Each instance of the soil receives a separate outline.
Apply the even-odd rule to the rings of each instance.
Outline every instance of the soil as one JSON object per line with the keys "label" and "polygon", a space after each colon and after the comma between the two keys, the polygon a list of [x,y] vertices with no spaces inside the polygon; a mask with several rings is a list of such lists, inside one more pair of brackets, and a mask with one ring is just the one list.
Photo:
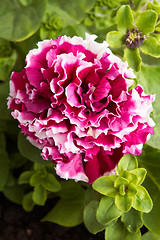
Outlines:
{"label": "soil", "polygon": [[76,227],[72,228],[63,227],[53,223],[47,222],[40,222],[40,220],[48,211],[47,207],[35,207],[33,211],[29,213],[24,211],[21,206],[13,203],[9,201],[0,193],[0,240],[72,240],[104,240],[104,234],[105,233],[101,232],[95,235],[90,234],[87,230],[83,224]]}

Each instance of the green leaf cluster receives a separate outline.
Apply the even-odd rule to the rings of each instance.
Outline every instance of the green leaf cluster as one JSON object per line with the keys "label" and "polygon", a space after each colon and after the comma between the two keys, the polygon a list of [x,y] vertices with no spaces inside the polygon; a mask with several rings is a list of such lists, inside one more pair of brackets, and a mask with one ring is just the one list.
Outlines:
{"label": "green leaf cluster", "polygon": [[159,11],[160,5],[156,0],[152,3],[148,3],[148,4],[145,10],[135,11],[134,7],[139,2],[133,1],[133,4],[129,5],[124,5],[119,8],[116,15],[117,30],[108,32],[106,39],[111,47],[116,48],[123,47],[123,59],[127,61],[130,67],[132,67],[135,71],[139,71],[141,68],[142,59],[141,58],[141,53],[157,58],[160,58],[159,23]]}
{"label": "green leaf cluster", "polygon": [[60,183],[59,182],[51,172],[47,171],[47,168],[35,162],[33,170],[25,171],[19,176],[18,183],[21,184],[28,184],[33,187],[32,191],[31,191],[24,195],[22,203],[23,208],[27,211],[31,211],[33,208],[35,204],[43,206],[45,203],[47,199],[47,191],[52,192],[56,192],[60,191],[61,187]]}
{"label": "green leaf cluster", "polygon": [[[143,221],[142,214],[150,212],[152,208],[152,201],[146,189],[141,185],[145,178],[146,174],[146,170],[143,168],[138,168],[138,164],[137,159],[133,156],[129,154],[124,156],[120,161],[117,167],[115,175],[105,176],[98,178],[92,185],[94,191],[92,191],[92,198],[90,198],[90,202],[87,201],[86,206],[84,210],[84,222],[88,230],[94,234],[105,229],[105,239],[112,239],[112,238],[116,240],[121,239],[141,239],[141,234],[139,229],[143,226]],[[97,196],[95,190],[98,191],[100,195]]]}

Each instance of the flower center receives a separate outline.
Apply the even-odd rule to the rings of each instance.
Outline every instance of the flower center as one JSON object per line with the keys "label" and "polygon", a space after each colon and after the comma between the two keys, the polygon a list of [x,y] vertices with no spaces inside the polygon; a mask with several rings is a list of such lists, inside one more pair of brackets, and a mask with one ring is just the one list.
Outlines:
{"label": "flower center", "polygon": [[125,33],[124,40],[125,38],[125,43],[129,48],[134,49],[135,49],[139,47],[143,44],[144,40],[146,40],[146,36],[141,34],[143,33],[142,32],[138,32],[138,31],[139,30],[135,29],[130,30],[129,28],[129,31],[126,35]]}

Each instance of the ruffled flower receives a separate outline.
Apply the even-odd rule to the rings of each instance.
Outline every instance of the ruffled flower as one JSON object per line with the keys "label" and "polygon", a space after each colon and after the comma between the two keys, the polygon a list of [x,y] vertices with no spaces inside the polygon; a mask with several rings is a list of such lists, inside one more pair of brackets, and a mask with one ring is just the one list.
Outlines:
{"label": "ruffled flower", "polygon": [[84,181],[91,183],[100,176],[112,173],[117,165],[122,156],[129,153],[134,154],[141,154],[143,145],[153,132],[154,123],[150,116],[154,99],[154,95],[145,95],[142,86],[138,85],[135,89],[129,90],[135,76],[131,68],[112,53],[106,42],[100,43],[95,42],[96,35],[86,34],[85,41],[80,37],[74,37],[72,38],[65,36],[60,37],[56,40],[45,40],[38,43],[38,49],[31,50],[26,57],[26,67],[19,73],[13,72],[11,76],[10,87],[10,96],[8,99],[8,107],[13,109],[12,116],[19,121],[19,126],[32,144],[42,150],[42,157],[46,160],[51,159],[56,165],[56,172],[60,177]]}

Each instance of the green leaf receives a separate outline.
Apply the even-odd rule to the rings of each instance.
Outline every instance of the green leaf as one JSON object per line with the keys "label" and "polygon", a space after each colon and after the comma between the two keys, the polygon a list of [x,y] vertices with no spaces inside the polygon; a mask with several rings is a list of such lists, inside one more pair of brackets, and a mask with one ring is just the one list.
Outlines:
{"label": "green leaf", "polygon": [[133,202],[132,207],[139,211],[146,212],[146,213],[150,212],[153,206],[152,200],[151,199],[147,191],[144,187],[140,186],[137,186],[137,191],[138,191],[136,195],[133,199]]}
{"label": "green leaf", "polygon": [[21,5],[18,0],[11,1],[9,0],[1,0],[0,3],[0,37],[11,41],[21,41],[35,33],[38,29],[40,25],[41,20],[45,11],[47,1],[45,0],[40,0],[42,1],[36,0],[32,1],[29,5],[25,6]]}
{"label": "green leaf", "polygon": [[156,66],[142,65],[141,71],[137,74],[137,78],[138,78],[140,84],[142,84],[144,89],[145,93],[150,94],[156,94],[156,97],[154,102],[153,103],[153,115],[152,115],[154,122],[155,120],[156,125],[154,128],[154,134],[150,139],[147,143],[148,144],[154,148],[159,148],[160,150],[160,120],[159,122],[160,116],[160,110],[159,112],[160,106],[160,93],[159,95],[160,90],[160,86],[159,82],[160,76],[160,66]]}
{"label": "green leaf", "polygon": [[113,225],[111,226],[106,228],[105,235],[105,240],[140,240],[141,238],[141,234],[139,230],[138,232],[133,234],[128,231],[127,230],[123,223],[119,221],[118,221]]}
{"label": "green leaf", "polygon": [[43,172],[37,172],[33,174],[30,179],[30,184],[33,188],[34,187],[41,185],[42,179],[44,175]]}
{"label": "green leaf", "polygon": [[135,174],[136,176],[137,174],[138,180],[138,184],[137,182],[138,185],[142,184],[146,176],[147,172],[145,168],[139,168],[135,169],[130,171],[130,172]]}
{"label": "green leaf", "polygon": [[106,39],[107,43],[112,47],[120,47],[123,43],[124,45],[124,34],[120,32],[116,31],[112,31],[108,33]]}
{"label": "green leaf", "polygon": [[69,15],[79,23],[85,18],[86,14],[86,12],[88,12],[93,8],[96,1],[94,0],[86,1],[88,0],[80,0],[82,1],[76,0],[67,0],[69,1],[61,0],[53,0],[55,1],[50,0],[49,2],[49,6],[52,11],[57,7],[58,7],[68,13],[68,15]]}
{"label": "green leaf", "polygon": [[90,185],[85,192],[85,205],[88,205],[91,201],[95,201],[95,200],[99,201],[101,199],[102,195],[96,191],[92,189]]}
{"label": "green leaf", "polygon": [[131,183],[128,185],[128,189],[127,193],[128,197],[132,197],[136,195],[137,193],[137,188],[135,184]]}
{"label": "green leaf", "polygon": [[120,175],[121,177],[126,178],[129,182],[130,183],[138,184],[136,183],[138,183],[138,179],[137,175],[131,172],[129,172],[125,170],[126,171],[123,171]]}
{"label": "green leaf", "polygon": [[117,174],[119,174],[125,170],[128,170],[129,171],[134,169],[138,167],[138,163],[136,157],[130,154],[125,154],[127,155],[123,156],[118,164],[116,171]]}
{"label": "green leaf", "polygon": [[147,40],[145,40],[141,47],[141,51],[145,54],[158,58],[160,57],[160,45],[158,41],[154,38],[152,37],[148,37]]}
{"label": "green leaf", "polygon": [[49,191],[53,192],[57,192],[60,191],[61,187],[60,183],[59,182],[55,177],[53,174],[49,173],[46,175],[47,176],[43,178],[41,184],[43,187],[44,188]]}
{"label": "green leaf", "polygon": [[160,196],[160,179],[159,175],[160,171],[160,153],[158,150],[148,146],[145,146],[143,151],[141,155],[138,158],[140,166],[146,168],[147,172],[147,175],[143,184],[146,187],[150,194],[153,202],[153,209],[148,213],[143,213],[142,218],[143,216],[144,223],[147,228],[157,234],[160,235],[160,206],[159,202]]}
{"label": "green leaf", "polygon": [[59,196],[64,199],[69,200],[77,199],[78,197],[78,199],[82,198],[83,200],[85,190],[83,188],[81,184],[81,182],[76,182],[73,180],[63,180],[65,181],[61,181],[61,190],[57,193],[58,195]]}
{"label": "green leaf", "polygon": [[114,186],[114,183],[117,177],[116,175],[111,175],[107,177],[105,176],[101,177],[94,181],[94,183],[92,185],[93,189],[104,195],[111,197],[114,197],[116,195],[117,191]]}
{"label": "green leaf", "polygon": [[128,185],[129,183],[129,181],[127,179],[122,177],[119,177],[115,180],[114,187],[118,188],[116,187],[119,187],[121,185]]}
{"label": "green leaf", "polygon": [[131,208],[130,211],[123,213],[121,217],[121,221],[122,221],[129,232],[134,233],[138,231],[143,225],[142,216],[141,212],[134,210],[136,209]]}
{"label": "green leaf", "polygon": [[139,9],[144,5],[146,4],[146,0],[132,0],[133,7],[131,7],[135,10],[138,10]]}
{"label": "green leaf", "polygon": [[2,191],[7,181],[9,172],[9,160],[7,150],[6,152],[5,148],[0,148],[0,191]]}
{"label": "green leaf", "polygon": [[134,70],[138,72],[138,70],[139,72],[141,68],[141,64],[142,60],[139,53],[139,49],[138,48],[136,49],[131,49],[127,47],[124,50],[124,57],[123,55],[124,60],[128,62],[129,66],[134,69]]}
{"label": "green leaf", "polygon": [[7,198],[11,201],[17,204],[22,204],[23,197],[24,195],[24,191],[21,185],[20,187],[18,184],[14,184],[14,185],[10,187],[6,187],[3,189],[3,193],[6,198]]}
{"label": "green leaf", "polygon": [[116,219],[120,217],[122,213],[117,207],[114,202],[114,200],[115,199],[111,198],[105,196],[101,199],[97,212],[97,220],[102,224],[107,224]]}
{"label": "green leaf", "polygon": [[22,205],[24,209],[24,210],[29,212],[32,211],[35,204],[33,201],[32,197],[33,193],[34,192],[30,192],[26,194],[25,194],[23,198]]}
{"label": "green leaf", "polygon": [[145,225],[148,229],[156,234],[160,235],[160,206],[159,202],[160,198],[160,189],[159,191],[155,185],[154,184],[148,176],[147,182],[145,181],[147,185],[147,187],[149,187],[150,192],[153,202],[153,209],[148,213],[143,213],[142,217]]}
{"label": "green leaf", "polygon": [[26,171],[22,173],[21,173],[20,177],[19,175],[18,183],[21,184],[29,183],[30,179],[34,172],[32,171]]}
{"label": "green leaf", "polygon": [[160,235],[155,234],[155,233],[147,231],[149,232],[145,233],[142,237],[142,240],[160,240]]}
{"label": "green leaf", "polygon": [[133,199],[127,195],[121,196],[123,195],[117,194],[115,198],[115,203],[118,209],[123,212],[128,212],[130,209],[131,208]]}
{"label": "green leaf", "polygon": [[120,7],[118,11],[116,16],[117,20],[117,27],[119,31],[125,34],[130,30],[128,29],[132,29],[135,28],[133,22],[133,18],[132,11],[129,5],[124,5]]}
{"label": "green leaf", "polygon": [[7,99],[9,92],[9,85],[8,81],[4,81],[6,82],[0,84],[0,114],[1,112],[0,117],[0,119],[3,120],[7,120],[11,119],[11,114],[9,113],[12,112],[7,109]]}
{"label": "green leaf", "polygon": [[7,57],[0,58],[0,80],[3,80],[4,81],[9,79],[11,74],[11,71],[15,63],[16,59],[16,53],[14,52],[11,56]]}
{"label": "green leaf", "polygon": [[154,3],[148,2],[147,6],[147,10],[150,10],[148,9],[153,10],[159,15],[160,13],[160,5],[158,1],[154,1]]}
{"label": "green leaf", "polygon": [[154,32],[155,27],[157,19],[157,15],[155,11],[151,10],[148,10],[139,14],[138,15],[136,19],[136,26],[138,27],[138,31],[141,32],[143,33],[141,34],[147,35],[152,32]]}
{"label": "green leaf", "polygon": [[71,200],[61,199],[55,206],[41,221],[47,221],[51,222],[67,227],[73,227],[82,223],[83,221],[83,210],[84,208],[83,203],[83,199],[79,199]]}
{"label": "green leaf", "polygon": [[25,136],[21,133],[19,133],[18,138],[18,147],[21,154],[28,159],[34,162],[36,162],[42,165],[47,165],[51,163],[51,161],[49,160],[43,160],[40,154],[41,154],[41,151],[37,148],[32,145],[26,138],[26,136]]}
{"label": "green leaf", "polygon": [[44,206],[47,199],[47,194],[46,189],[45,189],[41,186],[39,185],[35,187],[33,193],[32,198],[35,204],[39,205]]}
{"label": "green leaf", "polygon": [[105,225],[100,224],[97,220],[96,218],[96,214],[99,204],[99,202],[97,201],[91,201],[84,209],[84,214],[83,219],[84,217],[84,223],[89,232],[92,232],[90,233],[95,234],[105,229]]}

